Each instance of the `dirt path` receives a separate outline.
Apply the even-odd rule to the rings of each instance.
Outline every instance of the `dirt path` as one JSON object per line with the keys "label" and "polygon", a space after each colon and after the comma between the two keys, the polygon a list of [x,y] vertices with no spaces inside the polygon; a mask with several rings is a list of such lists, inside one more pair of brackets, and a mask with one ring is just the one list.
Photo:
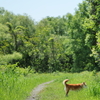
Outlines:
{"label": "dirt path", "polygon": [[45,88],[47,84],[49,84],[55,80],[51,80],[53,81],[46,82],[39,85],[32,91],[31,96],[26,99],[27,100],[39,100],[38,95],[39,92]]}

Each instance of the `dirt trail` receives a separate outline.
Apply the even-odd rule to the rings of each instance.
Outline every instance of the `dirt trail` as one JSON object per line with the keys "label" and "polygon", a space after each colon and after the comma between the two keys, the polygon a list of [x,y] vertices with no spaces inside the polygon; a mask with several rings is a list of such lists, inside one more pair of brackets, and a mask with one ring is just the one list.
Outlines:
{"label": "dirt trail", "polygon": [[49,84],[55,80],[51,80],[53,81],[46,82],[39,85],[31,92],[31,96],[26,99],[27,100],[39,100],[38,95],[39,92],[45,88],[47,84]]}

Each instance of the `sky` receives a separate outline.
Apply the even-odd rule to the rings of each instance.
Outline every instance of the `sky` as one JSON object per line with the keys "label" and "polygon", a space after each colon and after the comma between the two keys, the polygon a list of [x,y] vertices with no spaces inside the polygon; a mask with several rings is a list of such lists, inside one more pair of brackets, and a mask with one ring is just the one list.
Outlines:
{"label": "sky", "polygon": [[4,9],[14,13],[15,14],[22,14],[20,15],[26,14],[31,17],[34,21],[38,21],[43,20],[41,19],[48,17],[46,16],[53,17],[58,17],[58,16],[62,17],[62,16],[67,14],[68,13],[74,14],[76,8],[78,8],[78,4],[81,3],[82,3],[83,0],[0,0],[0,7],[4,7]]}

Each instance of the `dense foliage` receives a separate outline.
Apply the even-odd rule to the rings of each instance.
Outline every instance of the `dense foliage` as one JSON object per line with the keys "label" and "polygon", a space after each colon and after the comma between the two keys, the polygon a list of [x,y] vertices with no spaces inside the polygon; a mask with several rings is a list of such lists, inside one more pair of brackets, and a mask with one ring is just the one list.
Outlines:
{"label": "dense foliage", "polygon": [[11,12],[8,11],[3,8],[0,8],[0,65],[14,64],[17,63],[17,66],[21,67],[26,68],[30,66],[30,69],[32,69],[37,72],[47,72],[60,71],[79,72],[84,70],[88,70],[90,71],[95,70],[99,71],[100,69],[100,56],[99,58],[100,52],[100,22],[100,1],[98,0],[87,0],[82,2],[82,3],[78,5],[78,9],[76,10],[74,15],[73,15],[69,13],[65,15],[62,17],[47,17],[41,20],[40,22],[36,23],[30,16],[26,15],[16,15]]}

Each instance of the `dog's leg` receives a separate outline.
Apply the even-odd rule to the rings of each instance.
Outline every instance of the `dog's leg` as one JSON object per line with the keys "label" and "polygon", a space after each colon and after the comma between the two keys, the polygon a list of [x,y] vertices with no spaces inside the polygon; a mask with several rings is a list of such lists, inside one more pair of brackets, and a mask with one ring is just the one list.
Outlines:
{"label": "dog's leg", "polygon": [[66,96],[68,96],[69,90],[70,89],[66,89]]}

